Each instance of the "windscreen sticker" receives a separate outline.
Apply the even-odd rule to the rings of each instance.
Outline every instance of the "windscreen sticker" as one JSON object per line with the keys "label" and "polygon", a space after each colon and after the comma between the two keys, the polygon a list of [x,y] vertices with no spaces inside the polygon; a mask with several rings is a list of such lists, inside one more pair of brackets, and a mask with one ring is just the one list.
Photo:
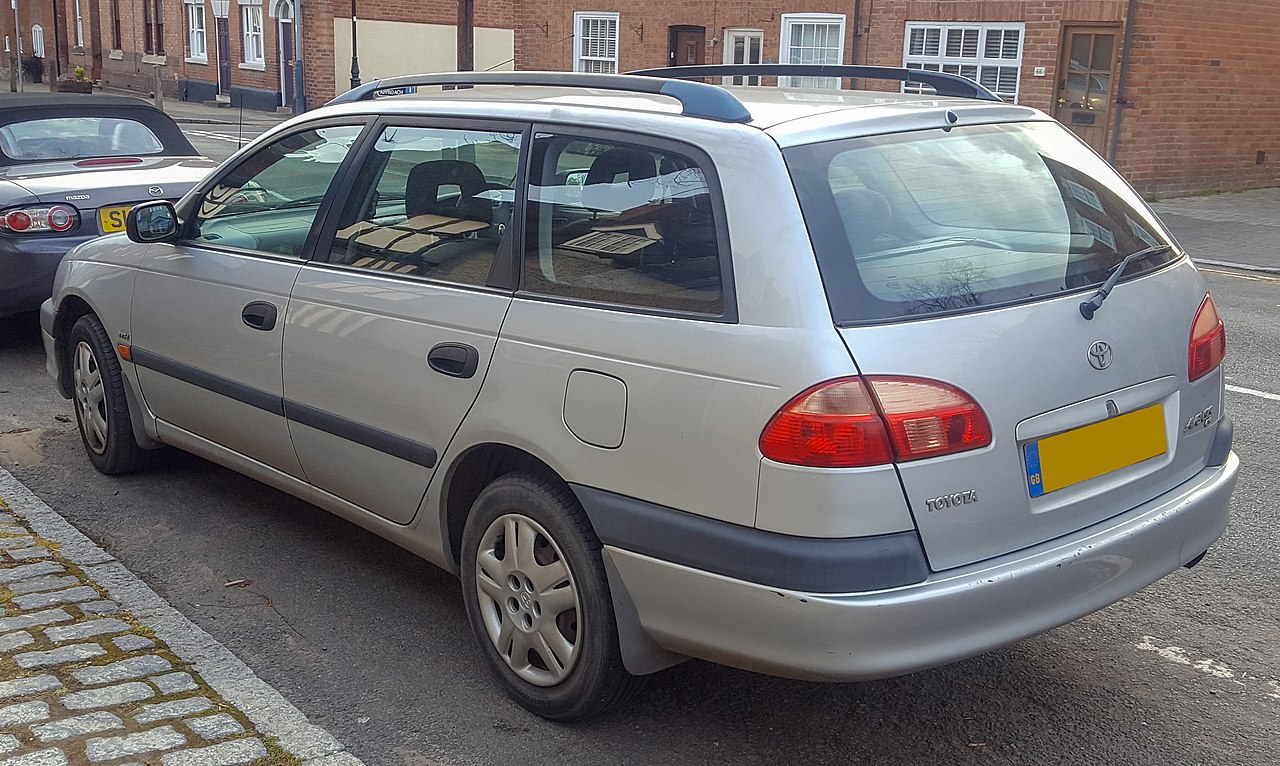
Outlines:
{"label": "windscreen sticker", "polygon": [[1044,495],[1044,485],[1041,473],[1039,447],[1038,442],[1033,442],[1024,446],[1024,455],[1029,492],[1031,497],[1038,497]]}

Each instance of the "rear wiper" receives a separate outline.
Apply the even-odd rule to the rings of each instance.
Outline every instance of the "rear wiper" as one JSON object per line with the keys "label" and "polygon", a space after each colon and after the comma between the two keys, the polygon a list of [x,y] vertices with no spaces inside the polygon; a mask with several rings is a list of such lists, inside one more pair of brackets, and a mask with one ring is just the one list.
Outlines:
{"label": "rear wiper", "polygon": [[1080,304],[1080,311],[1085,320],[1091,320],[1127,267],[1133,261],[1146,256],[1162,253],[1172,249],[1172,245],[1166,243],[1154,245],[1135,252],[1127,256],[1114,267],[1110,276],[1090,299]]}

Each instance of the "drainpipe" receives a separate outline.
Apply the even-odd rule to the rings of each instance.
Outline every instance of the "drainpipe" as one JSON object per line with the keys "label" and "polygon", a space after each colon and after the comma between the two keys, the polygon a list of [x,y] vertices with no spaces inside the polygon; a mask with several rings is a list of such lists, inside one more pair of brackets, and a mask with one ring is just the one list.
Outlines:
{"label": "drainpipe", "polygon": [[303,0],[294,0],[293,20],[294,46],[294,97],[292,107],[295,115],[303,113],[306,109],[305,88],[302,35],[302,12]]}
{"label": "drainpipe", "polygon": [[1128,106],[1127,91],[1128,69],[1138,5],[1138,0],[1129,0],[1124,34],[1122,55],[1120,60],[1116,95],[1115,100],[1116,111],[1108,155],[1108,161],[1114,165],[1117,159],[1121,128],[1124,111]]}

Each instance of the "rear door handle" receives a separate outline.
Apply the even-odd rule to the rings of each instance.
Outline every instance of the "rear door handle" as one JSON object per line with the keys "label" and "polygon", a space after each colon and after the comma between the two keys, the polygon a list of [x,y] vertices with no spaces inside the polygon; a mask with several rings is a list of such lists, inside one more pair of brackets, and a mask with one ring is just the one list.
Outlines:
{"label": "rear door handle", "polygon": [[465,344],[451,343],[442,343],[433,347],[427,356],[427,362],[432,369],[443,374],[460,378],[471,378],[478,368],[479,356],[477,349]]}
{"label": "rear door handle", "polygon": [[254,301],[244,307],[241,314],[243,323],[253,329],[265,331],[272,330],[275,326],[278,314],[278,308],[273,304],[262,301]]}

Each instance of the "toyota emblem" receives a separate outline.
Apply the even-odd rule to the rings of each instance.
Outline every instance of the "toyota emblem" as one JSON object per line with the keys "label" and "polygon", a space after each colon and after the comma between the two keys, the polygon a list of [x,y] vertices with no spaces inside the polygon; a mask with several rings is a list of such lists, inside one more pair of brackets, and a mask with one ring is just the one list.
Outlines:
{"label": "toyota emblem", "polygon": [[153,197],[159,197],[163,196],[164,192],[163,188],[159,186],[151,186],[148,190],[149,195]]}
{"label": "toyota emblem", "polygon": [[1109,367],[1112,361],[1112,348],[1108,343],[1099,340],[1092,343],[1088,350],[1088,359],[1091,366],[1098,370],[1103,370]]}

